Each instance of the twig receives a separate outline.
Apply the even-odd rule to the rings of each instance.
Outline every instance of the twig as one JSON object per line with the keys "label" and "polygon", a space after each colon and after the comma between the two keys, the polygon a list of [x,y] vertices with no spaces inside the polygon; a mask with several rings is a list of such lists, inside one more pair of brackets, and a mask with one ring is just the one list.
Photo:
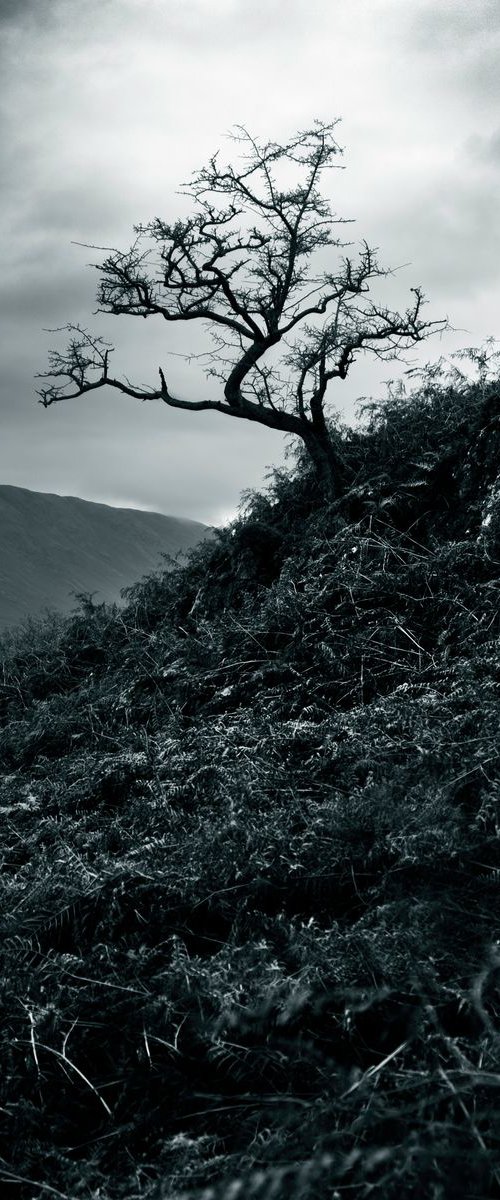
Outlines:
{"label": "twig", "polygon": [[41,1042],[39,1047],[53,1054],[59,1060],[66,1065],[72,1068],[75,1072],[92,1091],[100,1102],[109,1116],[112,1116],[112,1111],[104,1099],[93,1084],[77,1066],[63,1053]]}
{"label": "twig", "polygon": [[349,1089],[341,1095],[340,1099],[344,1099],[358,1089],[362,1084],[376,1075],[409,1044],[409,1038],[397,1047],[379,1063],[374,1065],[367,1069],[361,1077],[353,1083]]}

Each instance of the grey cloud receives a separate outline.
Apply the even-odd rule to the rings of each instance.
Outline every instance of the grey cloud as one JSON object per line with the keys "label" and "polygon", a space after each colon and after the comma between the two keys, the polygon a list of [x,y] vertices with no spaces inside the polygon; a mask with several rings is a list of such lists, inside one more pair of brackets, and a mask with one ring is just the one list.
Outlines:
{"label": "grey cloud", "polygon": [[[500,34],[483,46],[479,45],[475,52],[457,52],[453,67],[453,89],[460,95],[462,102],[469,101],[469,122],[476,111],[479,127],[487,116],[486,104],[497,109],[500,99]],[[478,108],[483,105],[483,112]]]}
{"label": "grey cloud", "polygon": [[386,214],[392,241],[404,247],[409,260],[418,266],[418,281],[433,300],[446,302],[453,321],[453,299],[460,300],[464,290],[471,305],[486,287],[498,282],[498,263],[500,259],[500,216],[497,199],[493,193],[472,187],[461,189],[459,184],[445,179],[424,190],[412,201],[408,200],[403,211],[394,209]]}
{"label": "grey cloud", "polygon": [[13,232],[22,236],[24,232],[38,228],[49,236],[55,234],[60,245],[68,237],[73,241],[84,241],[99,235],[99,231],[110,227],[116,220],[117,199],[108,186],[94,184],[92,188],[72,185],[68,182],[61,181],[59,185],[28,192],[24,205],[12,222]]}
{"label": "grey cloud", "polygon": [[50,30],[59,21],[68,19],[75,24],[76,28],[81,28],[98,11],[108,10],[116,18],[120,12],[132,4],[134,0],[90,0],[83,6],[80,0],[0,0],[0,22],[14,26],[31,24],[36,27]]}
{"label": "grey cloud", "polygon": [[141,0],[111,0],[128,9],[129,17],[135,22],[139,17],[143,30],[160,25],[184,48],[197,46],[206,50],[210,47],[219,51],[230,45],[233,54],[239,54],[240,50],[258,42],[264,59],[270,51],[277,57],[284,44],[296,36],[299,28],[303,37],[314,37],[315,23],[321,15],[325,0],[309,4],[309,18],[304,29],[302,0],[236,0],[229,6],[220,0],[212,0],[210,7],[210,20],[206,21],[206,0],[185,0],[180,4],[165,4],[164,0],[149,0],[146,8]]}
{"label": "grey cloud", "polygon": [[473,135],[467,139],[464,149],[471,159],[478,163],[494,167],[500,167],[500,126],[492,133],[488,135],[477,134]]}
{"label": "grey cloud", "polygon": [[406,37],[409,47],[425,56],[428,61],[435,60],[442,74],[444,88],[460,93],[461,101],[467,94],[474,105],[480,97],[489,100],[500,95],[499,57],[500,53],[500,5],[497,0],[450,0],[439,5],[433,1],[411,7]]}
{"label": "grey cloud", "polygon": [[62,264],[55,259],[47,261],[47,266],[22,272],[17,279],[11,280],[7,286],[0,287],[0,313],[3,319],[14,322],[21,337],[28,332],[27,327],[34,324],[35,327],[60,325],[70,320],[75,321],[79,319],[82,312],[88,312],[92,307],[92,298],[89,306],[89,291],[84,278],[80,278],[78,273],[67,272]]}
{"label": "grey cloud", "polygon": [[446,53],[455,51],[465,44],[469,47],[488,35],[500,32],[500,7],[496,0],[443,0],[439,5],[433,1],[417,4],[412,8],[411,25],[412,37],[416,47]]}
{"label": "grey cloud", "polygon": [[[25,27],[45,28],[52,27],[59,14],[61,0],[0,0],[0,25],[14,29],[18,27],[27,28]],[[4,49],[8,52],[8,45]]]}
{"label": "grey cloud", "polygon": [[25,12],[30,12],[35,8],[36,0],[0,0],[0,21],[9,22],[17,21]]}

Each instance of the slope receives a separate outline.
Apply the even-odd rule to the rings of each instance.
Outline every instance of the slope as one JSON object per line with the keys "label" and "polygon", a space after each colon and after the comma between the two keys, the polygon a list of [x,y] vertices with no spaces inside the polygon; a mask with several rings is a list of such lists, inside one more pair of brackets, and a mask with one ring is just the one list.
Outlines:
{"label": "slope", "polygon": [[75,498],[36,492],[12,486],[0,485],[0,628],[16,623],[29,615],[36,615],[48,607],[67,612],[75,605],[75,593],[97,593],[97,600],[111,602],[120,600],[120,590],[158,566],[161,552],[174,555],[191,547],[204,536],[207,527],[197,522],[131,509],[120,509]]}
{"label": "slope", "polygon": [[5,645],[0,689],[2,1013],[0,1180],[18,1200],[84,1196],[112,1200],[331,1200],[339,1195],[405,1200],[498,1197],[500,1184],[499,731],[500,395],[496,381],[471,385],[436,377],[413,397],[390,398],[365,429],[343,433],[345,472],[336,502],[325,505],[304,462],[292,476],[276,475],[270,494],[253,497],[246,516],[194,551],[188,564],[133,587],[120,613],[89,603],[67,620],[40,624]]}

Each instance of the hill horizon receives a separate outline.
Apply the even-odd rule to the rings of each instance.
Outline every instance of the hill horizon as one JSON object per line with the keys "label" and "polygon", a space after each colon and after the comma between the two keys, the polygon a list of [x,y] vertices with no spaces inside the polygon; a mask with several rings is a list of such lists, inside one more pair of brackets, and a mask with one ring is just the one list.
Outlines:
{"label": "hill horizon", "polygon": [[94,592],[97,602],[120,602],[120,591],[161,565],[161,554],[174,556],[191,548],[206,534],[208,527],[200,522],[146,510],[113,506],[76,497],[38,491],[0,483],[0,631],[15,626],[27,618],[39,616],[47,609],[68,613],[75,607],[77,594]]}

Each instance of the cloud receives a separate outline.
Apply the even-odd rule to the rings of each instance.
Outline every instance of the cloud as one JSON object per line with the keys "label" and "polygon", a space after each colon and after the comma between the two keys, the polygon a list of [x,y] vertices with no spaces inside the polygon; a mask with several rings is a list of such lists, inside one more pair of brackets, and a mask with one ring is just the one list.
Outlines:
{"label": "cloud", "polygon": [[[54,25],[58,18],[63,0],[0,0],[0,27],[3,26],[4,32],[18,29],[24,32],[29,29],[46,30],[53,29]],[[4,55],[8,56],[11,46],[7,41],[3,47]]]}
{"label": "cloud", "polygon": [[483,43],[485,38],[500,33],[500,10],[497,0],[454,0],[442,0],[438,6],[432,0],[421,0],[411,8],[411,25],[416,47],[437,52],[454,53],[463,48],[464,44],[473,47]]}
{"label": "cloud", "polygon": [[438,5],[432,0],[420,0],[420,3],[409,8],[411,16],[408,29],[408,38],[414,50],[429,59],[438,61],[445,87],[455,94],[459,93],[463,104],[473,103],[478,116],[477,103],[481,100],[488,102],[500,96],[500,72],[498,68],[500,49],[500,6],[496,0],[444,0]]}
{"label": "cloud", "polygon": [[0,0],[0,20],[6,23],[19,21],[25,12],[29,13],[34,10],[35,4],[34,0]]}
{"label": "cloud", "polygon": [[466,141],[464,149],[466,153],[475,162],[487,167],[500,168],[500,127],[488,135],[475,134],[470,136]]}

